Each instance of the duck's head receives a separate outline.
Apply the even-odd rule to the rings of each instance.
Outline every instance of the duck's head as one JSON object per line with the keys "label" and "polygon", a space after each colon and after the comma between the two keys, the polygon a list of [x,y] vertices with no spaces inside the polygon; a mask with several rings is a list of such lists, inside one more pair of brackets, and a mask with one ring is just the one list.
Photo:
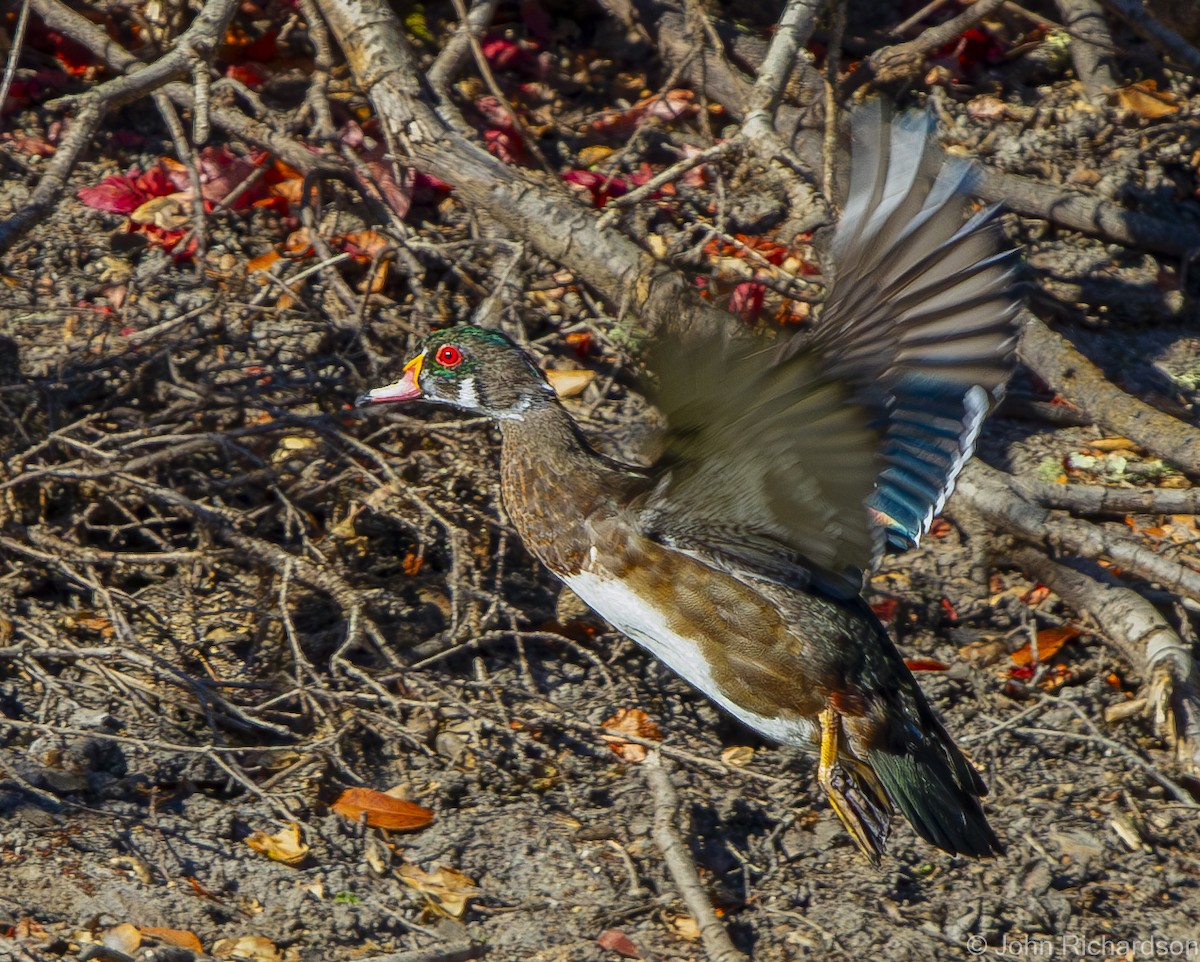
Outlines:
{"label": "duck's head", "polygon": [[464,326],[433,333],[425,339],[420,350],[403,368],[401,378],[390,384],[367,392],[356,399],[359,406],[418,400],[447,404],[472,412],[503,420],[523,418],[531,408],[553,400],[554,392],[541,371],[521,348],[500,331]]}

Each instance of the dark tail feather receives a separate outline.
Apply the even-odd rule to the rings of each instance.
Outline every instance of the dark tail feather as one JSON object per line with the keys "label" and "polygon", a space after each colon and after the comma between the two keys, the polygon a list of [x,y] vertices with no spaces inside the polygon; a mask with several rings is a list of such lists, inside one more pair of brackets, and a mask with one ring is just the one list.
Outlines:
{"label": "dark tail feather", "polygon": [[908,744],[902,752],[885,749],[873,749],[866,753],[866,761],[877,775],[892,803],[900,809],[922,838],[949,853],[977,857],[992,857],[1003,853],[1004,847],[988,823],[979,800],[987,789],[978,775],[934,720],[937,729],[927,729],[920,741]]}

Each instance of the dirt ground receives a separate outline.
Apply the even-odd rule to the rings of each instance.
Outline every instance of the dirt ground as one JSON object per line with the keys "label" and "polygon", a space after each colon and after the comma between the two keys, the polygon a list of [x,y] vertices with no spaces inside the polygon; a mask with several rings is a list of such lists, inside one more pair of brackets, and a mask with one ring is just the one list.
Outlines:
{"label": "dirt ground", "polygon": [[[0,868],[0,959],[193,959],[182,931],[215,957],[305,961],[485,958],[531,962],[704,959],[704,950],[650,833],[658,798],[640,765],[616,754],[601,729],[620,709],[639,708],[661,729],[664,760],[682,801],[676,824],[736,945],[755,959],[1200,958],[1200,790],[1137,707],[1141,681],[1095,627],[1002,561],[1005,544],[952,515],[919,550],[889,560],[873,583],[907,658],[942,662],[919,680],[992,789],[986,807],[1008,853],[988,863],[946,857],[898,823],[880,870],[859,856],[817,789],[811,760],[754,737],[604,624],[579,611],[518,544],[497,501],[497,434],[485,423],[426,408],[363,416],[348,407],[361,390],[388,380],[420,331],[471,313],[494,288],[494,252],[446,197],[418,198],[409,219],[430,245],[462,246],[422,260],[419,298],[398,272],[360,325],[331,321],[329,284],[318,274],[286,296],[246,267],[295,228],[266,211],[214,214],[207,255],[182,262],[70,195],[7,256],[0,279]],[[1064,327],[1117,384],[1196,425],[1197,282],[1161,283],[1179,264],[1010,216],[1005,227],[1024,248],[1039,295],[1068,305]],[[1082,169],[1099,194],[1131,197],[1182,224],[1200,225],[1200,202],[1171,193],[1192,168],[1162,159],[1200,150],[1195,84],[1179,79],[1180,113],[1155,127],[1106,128],[1084,110],[1068,72],[1023,97],[1054,124],[1019,115],[987,123],[969,115],[964,97],[941,102],[955,141],[1012,173],[1038,168],[1061,180]],[[559,269],[526,254],[492,317],[553,366],[598,373],[570,406],[601,447],[621,450],[642,407],[616,323]],[[1013,407],[988,425],[978,456],[1017,475],[1141,485],[1191,483],[1149,455],[1097,450],[1098,428],[1040,423]],[[72,191],[171,151],[158,122],[129,107],[109,126],[138,136],[104,141],[72,175]],[[430,825],[404,834],[362,827],[330,808],[346,787],[389,790],[434,812]],[[1156,549],[1200,569],[1195,518],[1105,521],[1118,528],[1157,531]],[[44,162],[7,138],[0,215],[17,209]],[[1039,629],[1081,627],[1032,678],[1010,659]],[[296,825],[308,850],[295,865],[267,858],[245,840]],[[330,234],[368,222],[350,197],[328,211]],[[1185,625],[1195,613],[1152,586],[1138,585]],[[7,119],[17,135],[40,129],[47,117],[34,108]],[[124,924],[142,929],[142,944],[121,941]],[[1042,390],[1022,376],[1016,395]],[[345,266],[353,286],[368,270]]]}

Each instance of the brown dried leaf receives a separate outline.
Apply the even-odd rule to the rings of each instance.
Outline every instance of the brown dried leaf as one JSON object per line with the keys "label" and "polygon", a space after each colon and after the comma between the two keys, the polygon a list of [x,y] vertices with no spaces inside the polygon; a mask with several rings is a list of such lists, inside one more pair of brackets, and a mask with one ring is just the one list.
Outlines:
{"label": "brown dried leaf", "polygon": [[149,224],[168,231],[181,229],[188,226],[192,214],[179,194],[173,194],[150,199],[132,211],[129,217],[134,223]]}
{"label": "brown dried leaf", "polygon": [[309,853],[311,847],[302,841],[299,824],[293,823],[272,836],[258,830],[245,839],[247,845],[256,851],[274,860],[291,865],[296,865],[303,861]]}
{"label": "brown dried leaf", "polygon": [[701,935],[698,923],[692,916],[682,915],[668,919],[668,924],[677,936],[689,941],[698,941]]}
{"label": "brown dried leaf", "polygon": [[723,763],[732,767],[744,767],[749,764],[753,757],[754,753],[754,749],[748,746],[734,746],[723,750],[720,757]]}
{"label": "brown dried leaf", "polygon": [[405,864],[398,869],[398,875],[404,882],[417,891],[431,898],[436,907],[452,917],[458,918],[463,914],[471,897],[481,894],[481,890],[469,876],[444,866],[439,866],[429,874],[415,865]]}
{"label": "brown dried leaf", "polygon": [[365,814],[367,824],[372,827],[401,831],[410,831],[423,828],[433,821],[433,811],[418,805],[368,788],[352,788],[345,790],[331,808],[334,812],[356,822]]}
{"label": "brown dried leaf", "polygon": [[597,937],[596,942],[602,948],[628,958],[642,958],[642,952],[631,939],[618,929],[607,929]]}

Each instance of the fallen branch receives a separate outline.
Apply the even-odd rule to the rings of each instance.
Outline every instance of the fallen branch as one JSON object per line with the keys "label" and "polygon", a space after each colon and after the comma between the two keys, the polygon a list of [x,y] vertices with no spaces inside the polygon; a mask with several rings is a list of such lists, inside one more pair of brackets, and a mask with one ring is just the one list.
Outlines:
{"label": "fallen branch", "polygon": [[1200,488],[1177,489],[1157,488],[1116,488],[1099,485],[1070,485],[1046,483],[1023,478],[1015,478],[1014,483],[1024,497],[1045,507],[1065,510],[1078,515],[1109,515],[1122,516],[1133,513],[1200,515]]}
{"label": "fallen branch", "polygon": [[[1115,584],[1107,584],[1052,559],[1032,548],[1020,548],[1011,555],[1012,559],[1032,576],[1049,587],[1074,609],[1087,612],[1100,628],[1098,635],[1113,643],[1121,655],[1148,685],[1156,726],[1175,747],[1177,756],[1188,772],[1200,771],[1200,674],[1190,648],[1151,603],[1132,590]],[[1192,801],[1185,793],[1180,800]]]}
{"label": "fallen branch", "polygon": [[929,28],[912,40],[880,49],[866,59],[848,83],[849,89],[854,90],[873,79],[878,85],[906,81],[916,77],[924,68],[926,55],[954,41],[970,28],[1001,6],[1006,0],[977,0],[961,13],[946,22]]}
{"label": "fallen branch", "polygon": [[1143,545],[1124,537],[1113,535],[1092,524],[1056,515],[1026,500],[1008,476],[977,461],[970,465],[956,489],[956,496],[968,503],[983,516],[1025,539],[1054,551],[1090,558],[1106,557],[1127,571],[1159,584],[1171,591],[1200,600],[1200,573],[1161,556]]}
{"label": "fallen branch", "polygon": [[1176,580],[1171,589],[1189,594],[1200,585],[1200,575],[1123,538],[1109,538],[1092,525],[1060,517],[1023,499],[1013,479],[975,460],[961,474],[952,505],[967,507],[1000,529],[1010,532],[1039,549],[1021,548],[1014,557],[1072,605],[1089,612],[1121,646],[1122,653],[1156,692],[1153,702],[1162,707],[1155,720],[1164,737],[1180,746],[1180,753],[1190,767],[1200,765],[1200,677],[1188,646],[1145,599],[1129,588],[1103,585],[1050,560],[1044,549],[1090,559],[1107,556],[1125,568],[1156,580],[1161,561],[1163,573]]}
{"label": "fallen branch", "polygon": [[744,962],[747,957],[734,947],[725,928],[717,918],[687,846],[675,829],[679,821],[679,800],[658,750],[652,750],[641,764],[654,804],[654,812],[652,834],[682,899],[698,925],[702,942],[710,962]]}
{"label": "fallen branch", "polygon": [[1116,388],[1095,365],[1043,322],[1027,313],[1021,340],[1020,353],[1025,363],[1046,382],[1081,408],[1112,433],[1129,438],[1139,446],[1168,461],[1194,477],[1200,476],[1200,434],[1195,427],[1161,412]]}

